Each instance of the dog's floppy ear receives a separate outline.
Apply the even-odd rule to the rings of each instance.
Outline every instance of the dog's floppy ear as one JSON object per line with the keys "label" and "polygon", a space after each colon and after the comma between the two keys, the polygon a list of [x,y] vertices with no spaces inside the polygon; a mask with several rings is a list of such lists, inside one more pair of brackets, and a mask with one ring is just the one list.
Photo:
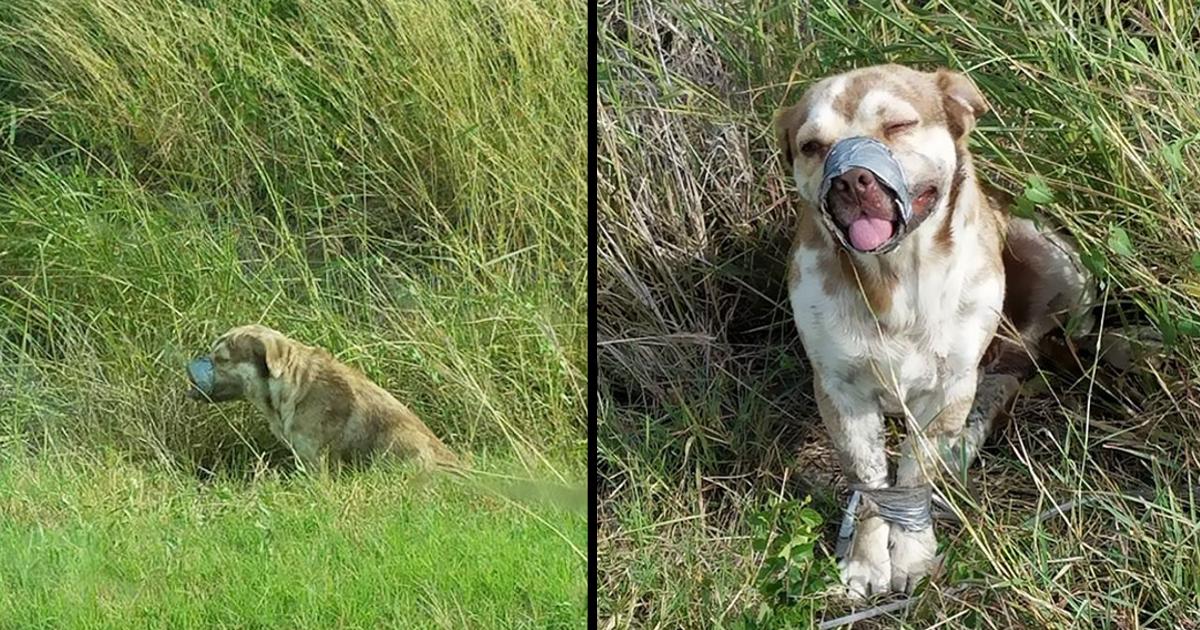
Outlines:
{"label": "dog's floppy ear", "polygon": [[254,355],[259,368],[259,372],[263,377],[278,378],[282,375],[288,354],[288,344],[286,339],[276,335],[254,335],[253,340]]}
{"label": "dog's floppy ear", "polygon": [[960,139],[970,132],[976,120],[990,109],[988,103],[972,81],[964,74],[942,68],[937,71],[935,76],[937,87],[941,91],[948,124],[955,139]]}
{"label": "dog's floppy ear", "polygon": [[795,147],[793,146],[795,135],[807,116],[807,107],[802,103],[797,103],[778,112],[775,118],[775,125],[778,144],[783,156],[783,163],[790,174],[795,156]]}

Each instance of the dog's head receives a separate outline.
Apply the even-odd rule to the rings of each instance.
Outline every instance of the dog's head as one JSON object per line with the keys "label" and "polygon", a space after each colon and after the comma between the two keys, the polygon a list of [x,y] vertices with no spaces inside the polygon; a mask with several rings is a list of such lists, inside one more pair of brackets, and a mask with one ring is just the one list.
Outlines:
{"label": "dog's head", "polygon": [[[922,72],[898,65],[883,65],[860,69],[823,79],[809,88],[798,103],[782,111],[775,120],[783,158],[804,200],[821,214],[834,239],[860,253],[883,253],[897,246],[917,225],[952,202],[966,151],[966,137],[978,117],[988,110],[983,96],[966,76],[950,71]],[[890,177],[871,165],[896,166],[903,177]],[[845,156],[865,146],[869,156],[855,160]],[[881,147],[863,139],[878,141]]]}
{"label": "dog's head", "polygon": [[268,380],[279,375],[290,340],[278,331],[259,325],[248,325],[233,328],[222,335],[215,341],[209,354],[192,360],[186,368],[190,382],[188,397],[205,402],[220,402],[257,397],[267,390]]}

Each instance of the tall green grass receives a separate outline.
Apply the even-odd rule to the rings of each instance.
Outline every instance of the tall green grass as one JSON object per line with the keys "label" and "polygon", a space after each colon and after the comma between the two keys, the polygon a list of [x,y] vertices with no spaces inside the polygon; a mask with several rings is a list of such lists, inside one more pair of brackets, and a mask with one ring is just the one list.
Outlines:
{"label": "tall green grass", "polygon": [[231,408],[200,410],[181,401],[182,363],[231,325],[257,320],[330,350],[406,400],[459,450],[509,452],[534,467],[582,461],[585,437],[585,123],[582,13],[569,3],[352,1],[100,2],[15,2],[0,11],[0,117],[5,123],[0,149],[0,383],[4,383],[5,434],[111,444],[144,456],[190,464],[266,434],[252,414]]}
{"label": "tall green grass", "polygon": [[[1200,617],[1200,566],[1192,473],[1200,442],[1196,387],[1200,366],[1196,337],[1200,306],[1200,131],[1200,13],[1192,3],[1024,1],[997,3],[811,2],[705,2],[607,2],[601,10],[598,287],[600,486],[601,616],[614,623],[661,627],[735,625],[762,602],[753,582],[764,555],[753,548],[752,514],[781,500],[813,495],[832,543],[845,491],[836,461],[817,419],[808,370],[786,301],[784,260],[798,211],[775,146],[772,117],[819,77],[864,65],[896,61],[928,69],[943,65],[969,73],[994,106],[971,139],[981,175],[1020,197],[1039,202],[1039,215],[1074,233],[1103,282],[1099,308],[1106,328],[1150,325],[1166,340],[1169,349],[1124,375],[1086,359],[1077,370],[1045,374],[1020,400],[1011,422],[973,470],[966,526],[942,528],[952,572],[923,591],[914,607],[876,621],[922,627],[944,619],[971,627],[1186,627]],[[832,619],[846,608],[832,593],[810,593],[825,603],[815,618]],[[1065,515],[1029,520],[1056,505],[1068,505]]]}
{"label": "tall green grass", "polygon": [[0,467],[0,628],[258,627],[427,628],[498,627],[581,628],[586,614],[586,585],[581,568],[587,530],[580,515],[549,503],[520,504],[447,481],[422,482],[409,472],[381,468],[332,480],[266,477],[251,486],[229,478],[205,484],[180,483],[179,477],[111,458],[6,459]]}
{"label": "tall green grass", "polygon": [[184,400],[184,363],[230,326],[258,321],[334,353],[404,400],[453,448],[486,472],[579,487],[586,470],[586,87],[584,6],[564,1],[462,0],[429,3],[404,0],[18,0],[0,3],[0,471],[0,625],[118,626],[128,622],[205,626],[242,623],[355,626],[578,625],[583,618],[582,514],[513,494],[500,508],[458,489],[424,494],[404,476],[349,476],[312,489],[299,479],[279,479],[289,460],[256,412],[244,403],[205,407]]}

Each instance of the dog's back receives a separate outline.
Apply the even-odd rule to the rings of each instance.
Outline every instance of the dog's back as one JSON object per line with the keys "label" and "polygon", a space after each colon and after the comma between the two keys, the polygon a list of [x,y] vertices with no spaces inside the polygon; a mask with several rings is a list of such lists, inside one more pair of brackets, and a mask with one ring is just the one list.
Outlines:
{"label": "dog's back", "polygon": [[312,348],[316,376],[334,386],[323,388],[317,398],[307,404],[326,411],[321,421],[339,423],[337,430],[329,432],[327,446],[330,456],[343,461],[352,461],[379,455],[393,455],[415,460],[426,466],[452,464],[458,461],[456,456],[428,427],[415,413],[386,390],[372,381],[360,371],[339,361],[323,349]]}

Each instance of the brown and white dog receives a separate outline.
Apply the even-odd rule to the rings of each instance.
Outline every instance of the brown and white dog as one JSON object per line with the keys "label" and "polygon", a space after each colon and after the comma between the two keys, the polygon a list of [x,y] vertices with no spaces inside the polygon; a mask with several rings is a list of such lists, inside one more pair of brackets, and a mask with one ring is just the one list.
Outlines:
{"label": "brown and white dog", "polygon": [[[977,180],[966,140],[978,117],[988,110],[985,99],[966,75],[950,71],[922,72],[894,64],[860,69],[823,79],[811,86],[798,103],[779,113],[776,123],[783,156],[805,205],[789,260],[789,294],[795,320],[812,367],[817,405],[850,482],[863,493],[858,525],[840,570],[851,597],[912,588],[936,565],[936,541],[925,497],[924,518],[901,523],[883,504],[900,489],[926,490],[946,471],[969,463],[1001,408],[1014,396],[1039,341],[1069,314],[1088,305],[1090,284],[1069,241],[1024,219],[1010,218]],[[895,192],[868,170],[856,167],[831,180],[826,196],[821,194],[826,154],[836,142],[850,137],[869,137],[883,143],[903,170],[912,219],[904,222]],[[910,435],[901,448],[895,479],[891,482],[882,428],[885,414],[906,417]],[[1013,335],[998,334],[1003,318],[1012,323]]]}
{"label": "brown and white dog", "polygon": [[324,349],[308,346],[265,326],[248,325],[232,328],[215,340],[210,353],[187,364],[189,381],[188,396],[201,402],[250,401],[263,413],[273,434],[291,449],[305,469],[322,474],[332,468],[382,455],[412,460],[428,468],[454,465],[458,460],[446,445],[406,406],[359,371],[340,362]]}

